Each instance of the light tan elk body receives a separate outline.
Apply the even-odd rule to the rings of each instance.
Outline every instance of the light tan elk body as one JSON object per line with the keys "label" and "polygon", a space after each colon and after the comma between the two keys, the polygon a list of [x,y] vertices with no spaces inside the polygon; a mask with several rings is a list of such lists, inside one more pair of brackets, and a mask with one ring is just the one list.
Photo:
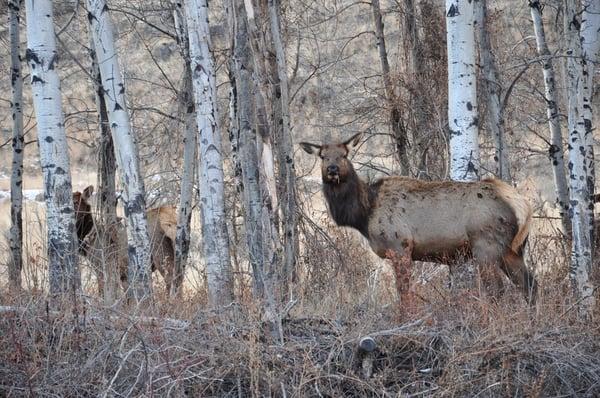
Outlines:
{"label": "light tan elk body", "polygon": [[[89,201],[93,192],[93,186],[89,186],[81,192],[74,192],[73,196],[78,240],[80,253],[88,259],[97,277],[99,291],[102,296],[104,289],[104,261],[110,261],[115,263],[114,272],[118,272],[123,289],[127,290],[127,267],[128,261],[126,229],[122,222],[118,222],[114,228],[110,228],[109,247],[103,247],[103,241],[99,237],[94,222]],[[171,206],[158,207],[147,211],[147,216],[151,246],[152,271],[158,270],[165,281],[167,294],[169,294],[174,280],[174,246],[176,230],[176,208]]]}
{"label": "light tan elk body", "polygon": [[528,300],[534,300],[536,292],[536,281],[523,262],[523,247],[528,236],[532,212],[528,202],[511,187],[500,180],[490,179],[479,182],[424,181],[401,177],[386,177],[369,185],[359,178],[347,157],[350,145],[356,146],[361,138],[359,133],[346,142],[320,145],[305,142],[300,144],[306,152],[318,155],[322,160],[322,175],[324,195],[331,215],[337,225],[354,227],[367,238],[373,251],[380,257],[391,259],[396,275],[397,288],[401,297],[405,297],[409,292],[412,260],[437,262],[452,265],[467,258],[473,258],[477,264],[484,281],[494,290],[501,289],[500,269],[522,290]]}

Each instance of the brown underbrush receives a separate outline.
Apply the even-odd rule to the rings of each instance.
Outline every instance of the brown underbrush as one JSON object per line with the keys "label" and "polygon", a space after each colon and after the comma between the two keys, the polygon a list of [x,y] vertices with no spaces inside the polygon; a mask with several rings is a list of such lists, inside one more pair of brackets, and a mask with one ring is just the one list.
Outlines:
{"label": "brown underbrush", "polygon": [[[493,299],[477,289],[454,291],[447,288],[447,275],[440,266],[416,265],[415,274],[414,302],[402,305],[395,298],[393,277],[383,262],[374,259],[357,238],[346,231],[328,232],[326,239],[316,230],[305,234],[301,273],[295,283],[296,287],[282,319],[283,342],[274,337],[261,303],[253,299],[250,286],[238,285],[238,301],[217,313],[206,309],[205,297],[188,289],[183,299],[173,300],[157,297],[151,308],[140,310],[123,306],[106,307],[96,297],[86,296],[75,306],[66,306],[67,310],[54,311],[40,291],[16,297],[0,292],[0,333],[0,396],[81,397],[93,396],[304,397],[416,397],[427,396],[454,397],[499,397],[600,396],[600,342],[598,314],[585,320],[580,317],[563,272],[546,272],[540,280],[540,295],[535,308],[528,305],[513,286],[502,298]],[[528,262],[548,261],[549,242],[531,241]]]}

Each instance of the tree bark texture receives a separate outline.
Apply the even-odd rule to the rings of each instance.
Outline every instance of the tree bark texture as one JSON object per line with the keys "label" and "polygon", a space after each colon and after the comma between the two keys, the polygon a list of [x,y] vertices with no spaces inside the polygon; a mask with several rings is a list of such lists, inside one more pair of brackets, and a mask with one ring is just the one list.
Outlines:
{"label": "tree bark texture", "polygon": [[[592,196],[595,192],[595,168],[593,124],[592,105],[592,100],[594,89],[593,83],[595,71],[595,66],[598,61],[600,48],[600,1],[596,0],[582,0],[580,39],[582,48],[582,62],[587,66],[587,72],[584,72],[581,97],[581,113],[579,123],[585,130],[587,157],[586,164],[588,175],[588,189]],[[592,228],[592,247],[595,241],[594,232],[594,228]]]}
{"label": "tree bark texture", "polygon": [[69,293],[77,294],[80,289],[80,278],[78,261],[69,156],[61,102],[60,80],[56,69],[58,61],[53,20],[52,1],[26,0],[27,43],[26,58],[30,68],[33,102],[36,115],[41,168],[43,173],[44,191],[46,207],[47,241],[50,295]]}
{"label": "tree bark texture", "polygon": [[483,96],[487,102],[487,119],[491,134],[494,139],[495,149],[494,159],[496,176],[507,182],[511,181],[510,169],[508,153],[508,149],[506,145],[506,137],[503,107],[501,99],[501,94],[502,88],[500,84],[500,80],[495,58],[491,46],[489,27],[487,21],[487,0],[474,0],[475,14],[475,18],[478,26],[477,33],[479,41],[480,61],[483,76],[482,85]]}
{"label": "tree bark texture", "polygon": [[270,17],[271,30],[277,65],[277,76],[274,100],[281,102],[281,118],[274,120],[276,150],[279,167],[279,183],[280,189],[278,194],[280,201],[281,217],[284,245],[283,273],[287,278],[288,285],[294,279],[296,259],[298,248],[298,239],[296,205],[295,182],[296,178],[293,155],[293,143],[290,125],[289,92],[287,69],[284,46],[281,31],[280,0],[270,0],[268,4]]}
{"label": "tree bark texture", "polygon": [[381,11],[379,0],[372,0],[371,3],[373,13],[375,28],[375,32],[382,72],[382,76],[384,88],[385,98],[389,111],[389,121],[395,141],[400,165],[400,174],[405,176],[409,175],[410,169],[410,163],[408,155],[408,139],[406,129],[403,123],[401,110],[394,91],[394,87],[392,83],[385,39],[383,17]]}
{"label": "tree bark texture", "polygon": [[565,235],[571,237],[571,222],[569,216],[569,190],[565,170],[563,141],[560,123],[558,101],[554,68],[552,58],[546,40],[543,22],[540,1],[529,1],[529,3],[536,41],[538,55],[542,58],[542,70],[544,79],[545,93],[545,97],[550,134],[550,138],[549,157],[551,162],[556,196],[556,205],[559,211],[563,229]]}
{"label": "tree bark texture", "polygon": [[24,148],[23,121],[23,88],[19,26],[22,0],[8,0],[8,22],[10,41],[11,63],[11,82],[12,96],[11,107],[13,124],[12,147],[11,199],[11,225],[9,235],[9,244],[11,256],[8,264],[9,268],[9,289],[14,292],[19,292],[22,287],[21,273],[23,265],[23,224],[22,220],[23,202],[22,183]]}
{"label": "tree bark texture", "polygon": [[586,60],[583,56],[580,38],[580,14],[577,9],[575,0],[566,0],[564,14],[565,44],[567,59],[568,124],[569,130],[569,161],[568,166],[569,172],[572,231],[572,246],[570,275],[575,292],[581,300],[580,309],[584,312],[589,312],[594,306],[595,300],[593,294],[594,290],[590,277],[593,261],[593,244],[592,239],[593,217],[593,206],[590,188],[590,173],[588,169],[588,158],[591,129],[585,125],[584,107],[586,103],[584,96],[585,77],[589,70]]}
{"label": "tree bark texture", "polygon": [[448,64],[448,109],[450,152],[450,178],[459,181],[474,181],[479,179],[480,159],[478,136],[478,125],[474,35],[474,6],[471,0],[446,0],[446,17]]}
{"label": "tree bark texture", "polygon": [[182,87],[180,94],[180,108],[184,116],[183,159],[183,165],[180,186],[180,202],[177,217],[177,223],[175,249],[175,264],[174,277],[171,294],[175,295],[181,292],[190,245],[191,233],[191,223],[193,196],[194,171],[196,166],[197,142],[196,135],[195,112],[192,88],[192,74],[190,66],[190,58],[187,28],[184,10],[182,2],[175,2],[174,16],[178,40],[185,66]]}
{"label": "tree bark texture", "polygon": [[138,303],[150,298],[151,288],[150,246],[146,214],[144,181],[140,171],[138,150],[127,109],[124,81],[122,77],[115,45],[112,22],[110,18],[108,6],[105,0],[87,0],[88,16],[92,29],[94,43],[100,69],[112,135],[116,150],[116,157],[123,189],[124,204],[127,223],[128,255],[129,259],[128,272],[128,296]]}
{"label": "tree bark texture", "polygon": [[95,250],[93,254],[102,256],[97,263],[102,265],[103,269],[98,271],[98,284],[101,289],[106,303],[110,305],[116,300],[119,286],[118,251],[116,244],[111,237],[115,236],[115,228],[117,228],[116,201],[116,163],[113,140],[111,134],[107,109],[101,75],[93,42],[90,33],[90,56],[92,68],[91,72],[95,89],[95,101],[98,114],[99,132],[97,186],[98,184],[97,201],[97,215],[94,224],[100,245],[100,250]]}
{"label": "tree bark texture", "polygon": [[233,283],[229,247],[229,238],[227,233],[224,202],[224,180],[221,137],[217,124],[216,89],[216,82],[212,51],[211,53],[208,19],[208,5],[206,0],[191,0],[184,3],[189,37],[192,77],[197,122],[199,133],[199,142],[200,174],[199,178],[200,192],[200,203],[203,237],[203,244],[210,303],[215,306],[225,305],[233,301]]}

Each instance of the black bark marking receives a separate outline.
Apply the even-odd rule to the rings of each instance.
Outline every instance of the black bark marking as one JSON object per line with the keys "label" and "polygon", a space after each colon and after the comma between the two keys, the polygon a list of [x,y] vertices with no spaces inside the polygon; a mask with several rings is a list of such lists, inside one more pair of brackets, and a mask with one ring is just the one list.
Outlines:
{"label": "black bark marking", "polygon": [[88,12],[87,17],[90,24],[94,21],[92,20],[94,20],[98,21],[96,17],[90,12]]}
{"label": "black bark marking", "polygon": [[447,17],[455,17],[459,15],[460,15],[460,13],[458,9],[458,7],[453,4],[452,4],[449,9],[447,15]]}
{"label": "black bark marking", "polygon": [[58,64],[58,54],[55,53],[50,60],[48,67],[48,70],[54,70],[56,64]]}

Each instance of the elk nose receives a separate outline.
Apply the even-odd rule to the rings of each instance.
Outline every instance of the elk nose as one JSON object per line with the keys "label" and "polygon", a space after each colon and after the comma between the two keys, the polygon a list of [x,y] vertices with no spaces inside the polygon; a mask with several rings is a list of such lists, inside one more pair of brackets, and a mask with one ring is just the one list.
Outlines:
{"label": "elk nose", "polygon": [[330,174],[338,174],[339,172],[339,167],[336,165],[331,165],[327,167],[327,173]]}

